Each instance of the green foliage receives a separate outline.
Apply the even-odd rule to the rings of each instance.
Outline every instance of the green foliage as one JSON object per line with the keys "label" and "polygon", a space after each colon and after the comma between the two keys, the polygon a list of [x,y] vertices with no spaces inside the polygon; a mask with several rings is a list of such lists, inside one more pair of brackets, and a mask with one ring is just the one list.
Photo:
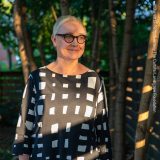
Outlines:
{"label": "green foliage", "polygon": [[7,0],[2,0],[2,2],[0,4],[0,25],[1,23],[0,30],[0,41],[3,45],[4,48],[10,49],[14,52],[17,52],[18,50],[17,46],[18,44],[16,38],[14,34],[13,19],[12,14],[13,8],[13,4]]}
{"label": "green foliage", "polygon": [[0,160],[15,160],[15,158],[13,158],[13,157],[10,150],[2,149],[0,147]]}
{"label": "green foliage", "polygon": [[[47,63],[55,59],[55,50],[50,39],[52,32],[52,27],[55,21],[53,14],[53,8],[58,18],[61,14],[60,7],[60,2],[57,0],[53,1],[49,0],[47,2],[44,0],[25,0],[27,1],[22,1],[26,7],[26,14],[27,18],[26,23],[26,28],[30,36],[33,52],[38,63],[38,66],[41,66],[39,53],[39,46],[41,45],[45,54],[47,61]],[[69,4],[70,13],[75,16],[79,17],[83,22],[87,29],[88,33],[86,48],[86,50],[83,58],[87,60],[93,55],[91,51],[94,35],[94,24],[100,24],[100,28],[102,36],[100,44],[100,49],[101,59],[99,65],[104,69],[108,68],[108,51],[109,43],[110,39],[108,39],[109,27],[109,20],[108,1],[97,1],[81,0],[77,1],[71,0]],[[13,53],[18,55],[18,44],[17,39],[15,35],[13,24],[13,0],[3,0],[0,4],[0,25],[1,23],[0,32],[0,41],[5,48],[9,48]],[[133,42],[134,46],[136,46],[147,41],[148,41],[149,29],[151,25],[152,9],[152,4],[151,0],[140,0],[136,9],[135,17],[134,30]],[[114,9],[116,14],[117,24],[117,48],[119,57],[120,57],[123,40],[124,23],[126,18],[126,0],[118,1],[113,1],[114,5]],[[98,17],[98,11],[100,3],[103,3],[100,17],[101,21],[99,22],[97,21]],[[92,13],[94,13],[94,22],[91,18]]]}

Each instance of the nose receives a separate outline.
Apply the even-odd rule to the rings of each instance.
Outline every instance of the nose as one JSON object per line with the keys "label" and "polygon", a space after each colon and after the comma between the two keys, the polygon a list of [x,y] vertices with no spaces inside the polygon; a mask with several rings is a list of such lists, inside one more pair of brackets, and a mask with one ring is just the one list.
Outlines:
{"label": "nose", "polygon": [[78,43],[76,36],[71,44],[75,46],[79,45],[78,44]]}

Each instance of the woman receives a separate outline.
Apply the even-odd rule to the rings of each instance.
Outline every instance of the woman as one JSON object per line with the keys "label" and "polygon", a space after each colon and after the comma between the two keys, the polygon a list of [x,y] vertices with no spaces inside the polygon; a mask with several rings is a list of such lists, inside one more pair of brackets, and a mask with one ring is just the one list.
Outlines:
{"label": "woman", "polygon": [[86,35],[86,30],[81,21],[72,16],[61,16],[56,22],[53,29],[52,41],[57,51],[57,60],[32,72],[30,75],[23,94],[21,111],[17,125],[15,140],[13,147],[13,154],[19,156],[19,160],[26,160],[30,159],[37,160],[94,160],[111,160],[111,149],[106,107],[104,102],[101,82],[99,77],[96,72],[90,69],[78,62],[79,58],[83,55],[85,47]]}

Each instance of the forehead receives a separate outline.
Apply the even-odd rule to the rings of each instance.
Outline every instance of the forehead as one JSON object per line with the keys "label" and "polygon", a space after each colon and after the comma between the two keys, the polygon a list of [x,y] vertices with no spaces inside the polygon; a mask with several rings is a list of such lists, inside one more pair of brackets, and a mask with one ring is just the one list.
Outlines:
{"label": "forehead", "polygon": [[71,33],[82,34],[86,34],[86,30],[85,29],[80,22],[74,21],[68,21],[64,23],[60,26],[60,27],[58,31],[60,33]]}

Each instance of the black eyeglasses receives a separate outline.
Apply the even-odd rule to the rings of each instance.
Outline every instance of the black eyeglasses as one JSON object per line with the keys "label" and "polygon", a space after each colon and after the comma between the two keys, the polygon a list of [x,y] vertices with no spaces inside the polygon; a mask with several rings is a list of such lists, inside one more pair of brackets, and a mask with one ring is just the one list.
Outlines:
{"label": "black eyeglasses", "polygon": [[63,37],[64,41],[68,43],[72,43],[74,41],[75,37],[76,39],[79,44],[83,44],[86,40],[86,35],[73,36],[72,34],[57,34],[55,35]]}

